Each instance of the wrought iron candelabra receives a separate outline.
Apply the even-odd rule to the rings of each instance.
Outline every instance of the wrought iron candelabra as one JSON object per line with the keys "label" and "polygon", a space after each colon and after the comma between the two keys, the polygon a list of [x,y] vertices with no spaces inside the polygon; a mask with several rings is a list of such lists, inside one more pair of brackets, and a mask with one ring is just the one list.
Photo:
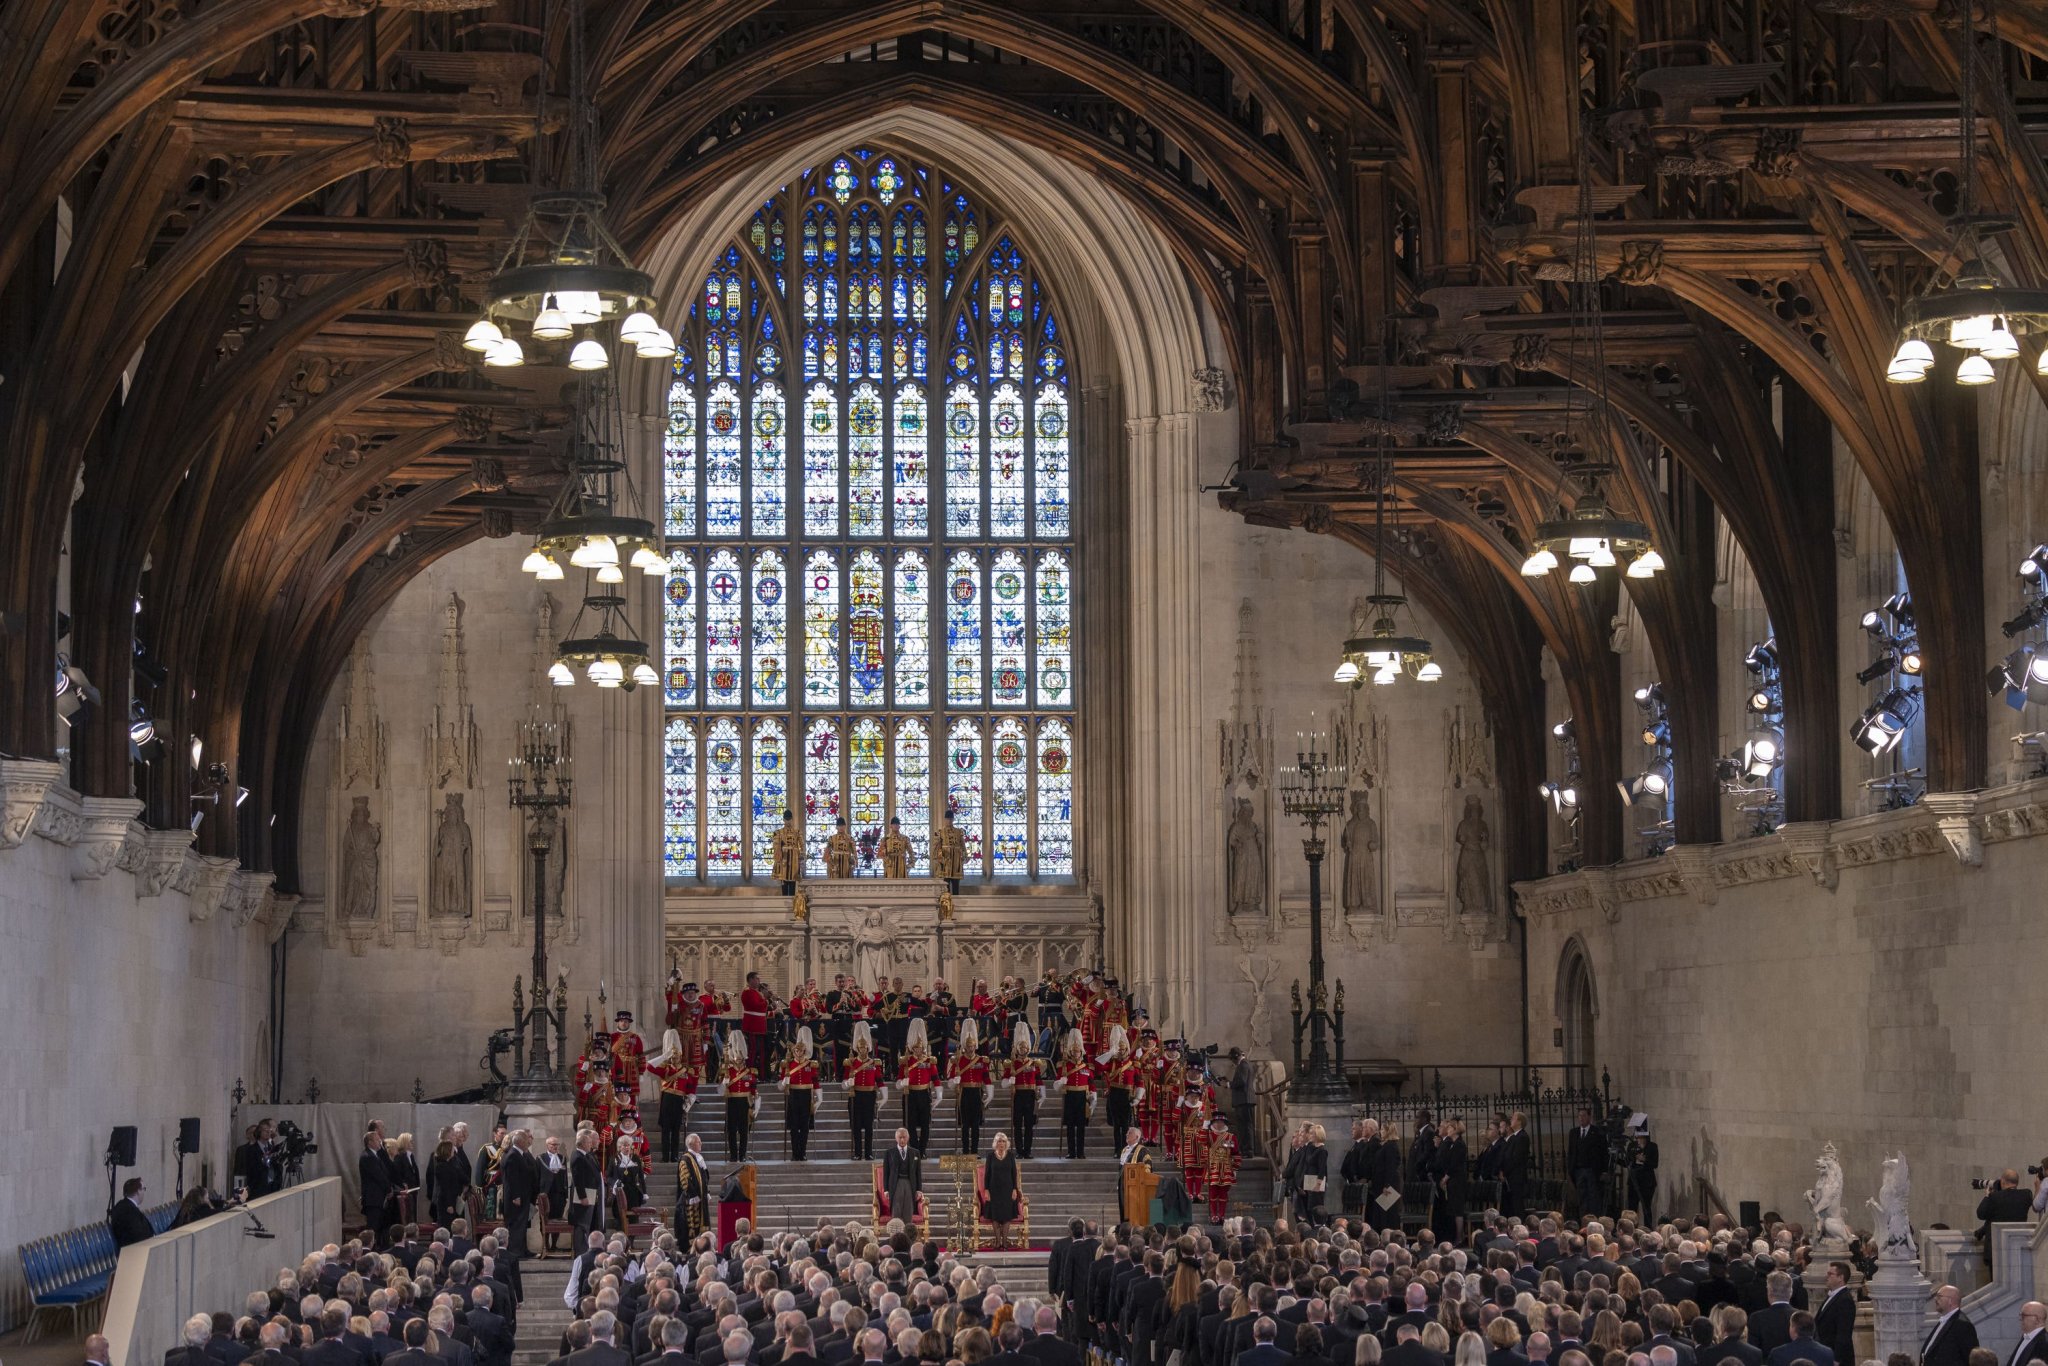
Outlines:
{"label": "wrought iron candelabra", "polygon": [[[1294,984],[1294,1033],[1296,1068],[1289,1095],[1297,1101],[1344,1101],[1350,1093],[1341,1072],[1342,1040],[1341,1034],[1342,984],[1337,985],[1337,1010],[1332,1011],[1323,950],[1322,891],[1321,870],[1326,848],[1322,827],[1343,810],[1349,774],[1343,758],[1334,751],[1331,734],[1316,728],[1313,713],[1308,731],[1298,732],[1294,762],[1281,768],[1278,786],[1283,811],[1303,821],[1308,832],[1302,843],[1309,871],[1310,945],[1308,1009],[1302,1010],[1299,979]],[[1305,1028],[1309,1043],[1306,1065],[1301,1062],[1301,1039]],[[1333,1039],[1337,1061],[1332,1056]]]}
{"label": "wrought iron candelabra", "polygon": [[[558,982],[551,1005],[548,988],[546,887],[548,858],[561,835],[561,814],[571,803],[572,781],[560,723],[535,717],[520,724],[518,752],[508,761],[510,804],[527,815],[527,847],[532,857],[533,995],[529,1006],[522,998],[522,984],[514,983],[516,1047],[514,1093],[527,1098],[559,1098],[568,1095],[569,1084],[562,1065],[567,1061],[566,1028],[566,981]],[[555,1036],[552,1059],[548,1036],[552,1027]]]}

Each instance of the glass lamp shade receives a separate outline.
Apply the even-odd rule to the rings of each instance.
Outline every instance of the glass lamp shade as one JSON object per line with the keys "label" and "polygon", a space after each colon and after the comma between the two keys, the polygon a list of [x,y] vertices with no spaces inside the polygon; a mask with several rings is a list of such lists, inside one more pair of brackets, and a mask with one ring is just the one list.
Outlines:
{"label": "glass lamp shade", "polygon": [[1332,680],[1342,685],[1356,682],[1360,674],[1358,663],[1346,658],[1337,667]]}
{"label": "glass lamp shade", "polygon": [[622,568],[616,563],[599,566],[595,576],[597,583],[614,584],[623,582],[624,576]]}
{"label": "glass lamp shade", "polygon": [[626,317],[621,324],[619,334],[621,340],[636,344],[644,337],[651,336],[659,331],[658,325],[651,316],[643,311],[635,311]]}
{"label": "glass lamp shade", "polygon": [[1597,577],[1592,567],[1588,564],[1581,563],[1573,568],[1569,577],[1572,584],[1585,585],[1593,583]]}
{"label": "glass lamp shade", "polygon": [[2019,353],[2019,348],[2016,338],[2002,323],[1991,332],[1979,350],[1979,354],[1988,360],[2004,360],[2016,357]]}
{"label": "glass lamp shade", "polygon": [[551,295],[549,302],[536,316],[531,327],[532,336],[540,340],[561,340],[573,335],[573,326],[569,318],[555,303]]}
{"label": "glass lamp shade", "polygon": [[650,664],[644,661],[636,665],[632,673],[633,679],[637,686],[656,686],[659,682],[659,676]]}
{"label": "glass lamp shade", "polygon": [[1418,682],[1429,683],[1439,681],[1443,678],[1443,668],[1433,660],[1428,660],[1422,664],[1415,676]]}
{"label": "glass lamp shade", "polygon": [[1893,359],[1893,364],[1916,367],[1923,370],[1932,366],[1935,359],[1931,348],[1924,339],[1910,337],[1902,341]]}
{"label": "glass lamp shade", "polygon": [[632,554],[630,561],[631,566],[637,568],[650,575],[665,573],[666,566],[660,554],[651,547],[643,545]]}
{"label": "glass lamp shade", "polygon": [[1995,378],[1995,373],[1990,361],[1981,354],[1966,356],[1959,365],[1956,375],[1956,384],[1966,386],[1978,386],[1990,384]]}
{"label": "glass lamp shade", "polygon": [[1394,684],[1398,679],[1400,671],[1398,666],[1380,668],[1374,673],[1373,683],[1378,686],[1388,686]]}
{"label": "glass lamp shade", "polygon": [[536,577],[542,581],[558,581],[565,578],[565,572],[561,565],[551,557],[545,557],[542,567],[536,571]]}
{"label": "glass lamp shade", "polygon": [[657,329],[653,334],[641,337],[635,344],[637,357],[645,359],[659,359],[672,357],[676,354],[677,346],[671,334],[662,329]]}
{"label": "glass lamp shade", "polygon": [[2037,360],[2037,373],[2044,376],[2048,376],[2048,346],[2044,346]]}
{"label": "glass lamp shade", "polygon": [[1612,567],[1617,561],[1609,543],[1603,540],[1598,542],[1587,557],[1587,563],[1596,568]]}
{"label": "glass lamp shade", "polygon": [[543,574],[546,566],[549,562],[548,557],[537,547],[529,551],[520,566],[522,572],[538,575]]}
{"label": "glass lamp shade", "polygon": [[1928,368],[1910,363],[1904,363],[1894,360],[1887,370],[1885,378],[1888,382],[1894,384],[1915,384],[1923,382]]}
{"label": "glass lamp shade", "polygon": [[549,681],[556,686],[572,686],[575,680],[573,672],[567,664],[558,659],[548,670]]}
{"label": "glass lamp shade", "polygon": [[593,338],[587,338],[574,345],[567,363],[570,369],[580,371],[595,371],[607,368],[609,363],[608,357],[602,344]]}
{"label": "glass lamp shade", "polygon": [[463,345],[465,349],[478,353],[486,352],[493,345],[503,339],[503,333],[490,318],[483,318],[472,324],[465,335]]}
{"label": "glass lamp shade", "polygon": [[580,568],[594,569],[607,564],[617,565],[618,561],[616,545],[608,535],[593,535],[584,540],[571,554],[571,564]]}
{"label": "glass lamp shade", "polygon": [[516,367],[524,363],[523,351],[517,340],[509,337],[502,337],[496,342],[492,343],[484,353],[484,365],[502,368]]}
{"label": "glass lamp shade", "polygon": [[603,314],[603,301],[599,294],[593,291],[562,291],[556,297],[558,307],[573,325],[589,325],[601,321]]}
{"label": "glass lamp shade", "polygon": [[1521,566],[1520,573],[1527,577],[1541,577],[1557,567],[1557,557],[1547,548],[1537,550],[1527,557]]}
{"label": "glass lamp shade", "polygon": [[1987,342],[1997,322],[1993,315],[1981,314],[1951,320],[1949,327],[1948,340],[1950,344],[1959,348],[1976,350]]}

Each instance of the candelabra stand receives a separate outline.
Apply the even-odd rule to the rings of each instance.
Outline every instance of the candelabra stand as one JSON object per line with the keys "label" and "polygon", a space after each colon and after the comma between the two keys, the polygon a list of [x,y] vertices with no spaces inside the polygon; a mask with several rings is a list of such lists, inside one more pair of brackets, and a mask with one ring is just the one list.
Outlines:
{"label": "candelabra stand", "polygon": [[[1348,774],[1342,757],[1334,758],[1330,734],[1314,728],[1313,716],[1310,730],[1298,733],[1294,764],[1282,766],[1278,785],[1283,811],[1301,820],[1308,830],[1302,845],[1309,869],[1310,950],[1307,1010],[1300,1008],[1300,982],[1294,984],[1295,1075],[1289,1091],[1293,1101],[1332,1102],[1348,1100],[1349,1088],[1332,1056],[1332,1040],[1341,1059],[1341,1017],[1332,1013],[1323,950],[1322,890],[1321,870],[1326,849],[1322,827],[1344,809]],[[1309,1044],[1306,1064],[1301,1063],[1301,1036],[1306,1028]]]}
{"label": "candelabra stand", "polygon": [[[572,781],[559,723],[535,718],[520,724],[518,752],[509,761],[510,804],[527,815],[527,846],[532,858],[533,994],[530,1006],[523,1002],[519,982],[514,987],[516,1035],[526,1057],[511,1086],[515,1093],[528,1099],[567,1097],[570,1088],[562,1064],[566,1063],[566,984],[554,993],[560,1008],[550,1008],[548,985],[546,897],[548,858],[561,834],[561,814],[571,803]],[[558,1061],[551,1057],[548,1034],[553,1027]]]}

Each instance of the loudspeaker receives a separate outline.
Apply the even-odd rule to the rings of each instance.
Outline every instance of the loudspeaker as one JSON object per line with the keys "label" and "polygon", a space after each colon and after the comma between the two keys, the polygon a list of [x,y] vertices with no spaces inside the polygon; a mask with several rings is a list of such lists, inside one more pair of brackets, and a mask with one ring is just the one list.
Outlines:
{"label": "loudspeaker", "polygon": [[1753,1200],[1739,1201],[1739,1223],[1750,1229],[1761,1229],[1761,1211],[1760,1202]]}
{"label": "loudspeaker", "polygon": [[110,1165],[129,1167],[136,1165],[137,1127],[132,1125],[113,1127],[108,1145],[107,1160]]}
{"label": "loudspeaker", "polygon": [[195,1155],[199,1150],[201,1127],[201,1120],[197,1117],[185,1117],[180,1120],[179,1125],[178,1152],[187,1155]]}

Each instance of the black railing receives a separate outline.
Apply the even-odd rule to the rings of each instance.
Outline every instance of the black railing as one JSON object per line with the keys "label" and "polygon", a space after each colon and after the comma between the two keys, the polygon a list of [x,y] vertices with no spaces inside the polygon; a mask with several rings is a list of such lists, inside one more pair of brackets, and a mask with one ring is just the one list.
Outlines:
{"label": "black railing", "polygon": [[[1517,1065],[1428,1067],[1397,1092],[1390,1084],[1362,1085],[1370,1064],[1354,1064],[1347,1075],[1353,1084],[1352,1116],[1357,1119],[1371,1118],[1400,1135],[1404,1147],[1414,1139],[1418,1112],[1427,1109],[1436,1122],[1452,1116],[1465,1122],[1471,1155],[1476,1162],[1487,1144],[1487,1123],[1496,1115],[1524,1114],[1530,1145],[1531,1208],[1564,1208],[1567,1184],[1567,1139],[1583,1108],[1616,1139],[1628,1109],[1613,1099],[1610,1079],[1604,1071],[1594,1080],[1588,1068],[1534,1068]],[[1504,1084],[1481,1090],[1486,1081],[1497,1079]]]}
{"label": "black railing", "polygon": [[1583,1063],[1536,1066],[1518,1063],[1466,1064],[1404,1064],[1370,1059],[1349,1061],[1344,1070],[1354,1098],[1361,1101],[1395,1096],[1421,1104],[1430,1098],[1495,1093],[1524,1093],[1551,1088],[1591,1091],[1604,1087],[1605,1077]]}

